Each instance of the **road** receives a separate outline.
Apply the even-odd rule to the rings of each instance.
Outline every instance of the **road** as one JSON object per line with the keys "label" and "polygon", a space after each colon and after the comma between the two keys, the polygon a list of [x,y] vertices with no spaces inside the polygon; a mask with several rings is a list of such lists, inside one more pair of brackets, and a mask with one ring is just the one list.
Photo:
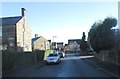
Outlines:
{"label": "road", "polygon": [[67,57],[63,58],[60,64],[56,64],[46,65],[40,68],[38,68],[35,70],[25,75],[25,77],[109,77],[111,76],[106,73],[102,71],[97,69],[90,65],[82,61],[81,58],[86,58],[84,55],[83,57],[76,54],[67,54]]}

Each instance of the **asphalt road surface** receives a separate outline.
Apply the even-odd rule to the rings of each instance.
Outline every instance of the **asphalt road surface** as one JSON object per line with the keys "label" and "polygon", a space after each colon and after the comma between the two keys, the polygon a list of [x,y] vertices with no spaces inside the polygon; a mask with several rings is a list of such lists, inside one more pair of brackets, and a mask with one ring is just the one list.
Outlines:
{"label": "asphalt road surface", "polygon": [[63,58],[61,62],[58,64],[56,64],[46,65],[40,68],[38,68],[35,70],[25,75],[25,77],[110,77],[110,75],[98,69],[97,69],[81,60],[82,58],[86,58],[91,57],[93,56],[80,56],[77,54],[67,54],[65,58]]}

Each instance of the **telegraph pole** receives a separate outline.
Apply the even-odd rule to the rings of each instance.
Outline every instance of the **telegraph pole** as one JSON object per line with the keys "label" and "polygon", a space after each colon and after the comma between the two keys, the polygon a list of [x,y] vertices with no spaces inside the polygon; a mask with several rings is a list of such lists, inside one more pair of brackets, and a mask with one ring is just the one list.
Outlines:
{"label": "telegraph pole", "polygon": [[[57,36],[53,36],[53,53],[54,51],[54,38],[58,37]],[[56,46],[56,45],[55,44],[55,46]]]}

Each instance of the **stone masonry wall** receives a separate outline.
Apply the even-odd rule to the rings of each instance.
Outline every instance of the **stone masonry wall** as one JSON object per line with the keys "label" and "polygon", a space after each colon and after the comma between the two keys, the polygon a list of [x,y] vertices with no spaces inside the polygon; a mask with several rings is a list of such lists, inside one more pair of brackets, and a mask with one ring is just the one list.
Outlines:
{"label": "stone masonry wall", "polygon": [[32,51],[31,44],[31,31],[29,27],[25,17],[23,17],[17,24],[17,46],[23,48],[23,51]]}
{"label": "stone masonry wall", "polygon": [[[46,40],[46,39],[42,37],[40,38],[34,42],[34,49],[38,49],[43,50],[50,49],[49,43],[50,42]],[[49,45],[46,45],[47,44]]]}
{"label": "stone masonry wall", "polygon": [[15,46],[15,25],[6,25],[2,26],[2,38],[3,50],[8,43],[10,43],[8,44],[13,43],[11,44],[14,48]]}

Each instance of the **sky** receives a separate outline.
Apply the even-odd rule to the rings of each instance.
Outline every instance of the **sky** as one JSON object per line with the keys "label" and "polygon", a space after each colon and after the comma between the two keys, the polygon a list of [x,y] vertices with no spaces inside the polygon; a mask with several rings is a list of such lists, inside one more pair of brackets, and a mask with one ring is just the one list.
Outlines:
{"label": "sky", "polygon": [[26,16],[30,27],[32,32],[32,36],[33,38],[35,34],[39,34],[37,35],[42,36],[48,40],[51,39],[53,42],[53,36],[57,36],[54,39],[55,42],[62,42],[67,43],[68,41],[68,39],[81,39],[82,37],[82,33],[85,32],[87,37],[88,32],[93,24],[94,23],[100,21],[98,20],[103,20],[107,17],[111,16],[117,19],[118,19],[118,2],[3,2],[2,5],[2,9],[0,9],[2,13],[2,14],[0,17],[20,16],[21,16],[21,8],[25,8],[26,10],[27,16]]}

